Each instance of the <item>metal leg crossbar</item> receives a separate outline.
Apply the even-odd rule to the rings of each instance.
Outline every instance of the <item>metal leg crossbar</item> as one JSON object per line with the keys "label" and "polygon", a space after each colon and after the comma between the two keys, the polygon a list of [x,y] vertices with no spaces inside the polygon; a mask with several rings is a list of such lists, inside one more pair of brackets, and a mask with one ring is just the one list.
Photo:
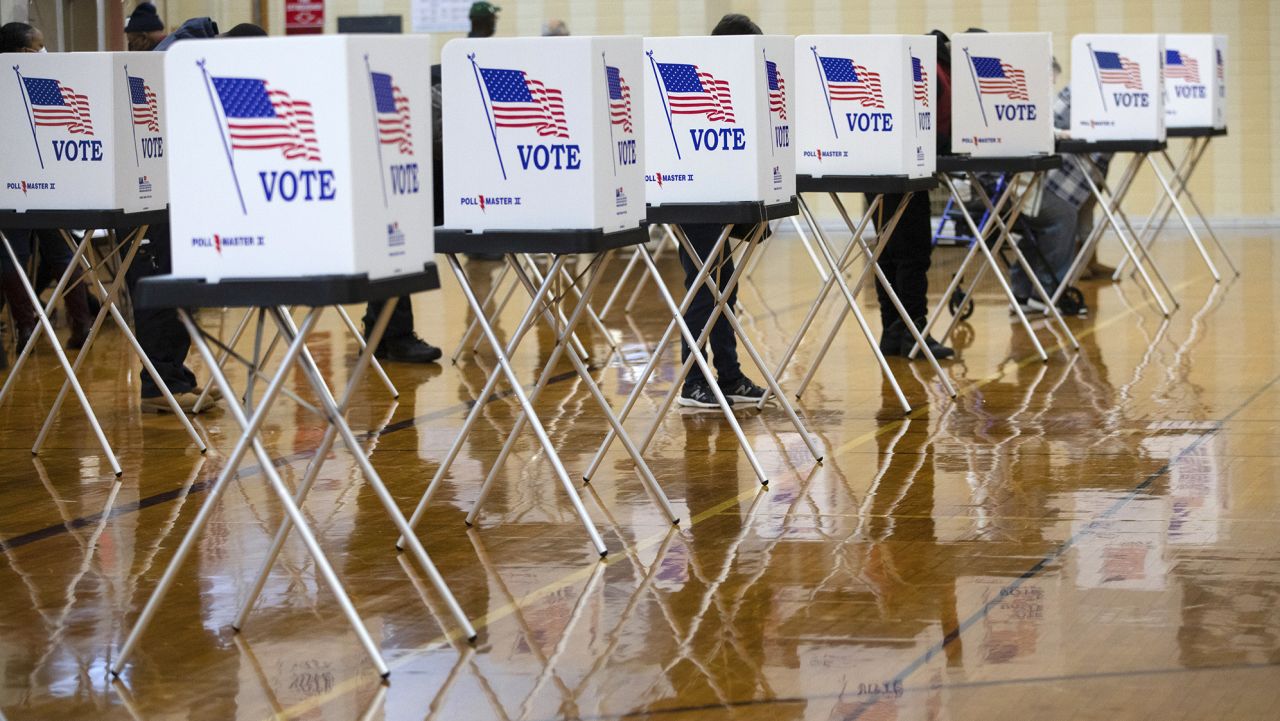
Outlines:
{"label": "metal leg crossbar", "polygon": [[[0,404],[12,389],[20,371],[42,336],[48,339],[67,377],[32,448],[32,454],[38,454],[69,391],[73,392],[86,414],[95,437],[108,461],[115,476],[121,476],[123,471],[79,380],[77,372],[87,357],[105,319],[109,314],[124,335],[131,349],[155,382],[172,410],[202,453],[206,450],[206,444],[197,432],[143,350],[115,303],[129,268],[148,230],[148,225],[136,227],[122,242],[113,245],[105,258],[123,254],[109,288],[105,287],[96,273],[105,266],[103,259],[97,257],[92,245],[94,230],[88,229],[77,243],[66,230],[61,232],[74,251],[70,261],[55,286],[48,303],[43,305],[25,273],[18,274],[24,289],[31,301],[37,315],[37,326],[11,369],[0,392]],[[57,301],[65,292],[73,275],[83,265],[86,280],[99,295],[101,306],[92,324],[84,346],[79,351],[73,365],[58,341],[49,317]],[[0,240],[15,268],[21,267],[8,238],[0,233]]]}
{"label": "metal leg crossbar", "polygon": [[[297,501],[289,492],[257,434],[296,363],[301,368],[320,400],[327,425],[326,439],[338,434],[353,452],[367,483],[375,492],[399,532],[408,534],[409,524],[361,449],[343,414],[352,391],[369,365],[370,348],[360,353],[341,407],[334,399],[304,345],[324,309],[318,306],[309,309],[299,329],[282,307],[268,310],[288,342],[281,364],[268,383],[250,418],[237,403],[227,403],[230,412],[243,431],[206,499],[134,627],[111,665],[111,672],[118,677],[142,634],[150,623],[181,568],[238,471],[239,464],[251,447],[262,472],[288,517],[277,536],[279,541],[294,526],[316,564],[317,570],[335,594],[343,612],[380,675],[385,677],[391,673],[299,507],[311,483],[300,484]],[[474,630],[416,537],[408,540],[417,559],[469,637],[475,638]],[[228,399],[235,392],[217,364],[204,337],[185,308],[177,311],[203,361],[210,367],[213,380]],[[381,338],[397,299],[388,300],[370,338],[373,347]],[[327,454],[319,453],[307,473],[312,482]],[[235,623],[242,625],[247,611],[243,608]],[[261,577],[254,586],[260,589]]]}
{"label": "metal leg crossbar", "polygon": [[[852,313],[862,333],[905,413],[912,410],[857,302],[857,298],[872,271],[887,292],[896,311],[916,340],[923,345],[923,338],[878,264],[878,260],[914,193],[906,193],[888,221],[876,235],[874,251],[862,235],[873,217],[883,206],[884,194],[876,194],[856,224],[836,192],[830,195],[851,234],[851,239],[837,260],[831,242],[823,231],[814,213],[802,195],[798,197],[801,213],[812,231],[827,267],[819,267],[824,283],[804,320],[779,364],[776,374],[780,377],[792,359],[831,291],[838,286],[845,304],[840,309],[817,355],[811,363],[797,391],[797,398],[805,391],[834,341],[848,314]],[[926,345],[921,346],[950,397],[956,396],[955,389]],[[853,264],[855,253],[866,262],[851,288],[843,275]]]}
{"label": "metal leg crossbar", "polygon": [[[722,289],[713,274],[718,275],[724,263],[732,254],[728,244],[732,223],[724,227],[707,258],[700,258],[679,227],[673,226],[674,234],[698,269],[696,276],[679,307],[670,295],[651,254],[644,246],[638,247],[648,272],[673,318],[653,352],[649,362],[641,373],[619,416],[620,422],[625,422],[676,333],[680,334],[690,349],[689,357],[675,375],[673,385],[660,406],[657,414],[639,447],[641,454],[647,449],[692,367],[696,364],[708,382],[709,387],[761,484],[768,484],[768,478],[725,397],[713,379],[714,375],[702,349],[716,321],[724,315],[744,349],[760,371],[770,391],[774,394],[817,462],[821,462],[822,454],[779,386],[775,377],[744,332],[728,301],[768,224],[760,222],[742,242],[747,250]],[[715,303],[708,320],[696,339],[683,317],[703,285],[711,292]],[[616,434],[610,431],[583,477],[589,482],[599,467]]]}
{"label": "metal leg crossbar", "polygon": [[[1067,154],[1067,161],[1076,163],[1097,203],[1102,210],[1107,224],[1097,223],[1076,255],[1064,281],[1055,293],[1053,299],[1055,303],[1068,285],[1075,283],[1083,272],[1108,225],[1115,232],[1125,252],[1124,262],[1132,259],[1147,289],[1156,301],[1164,317],[1169,317],[1173,308],[1178,307],[1178,302],[1165,278],[1124,215],[1121,206],[1147,153],[1135,153],[1109,198],[1105,188],[1094,181],[1093,173],[1102,174],[1088,154]],[[1159,282],[1163,292],[1157,289],[1153,277]]]}
{"label": "metal leg crossbar", "polygon": [[[1012,239],[1010,230],[1016,222],[1028,197],[1043,177],[1043,171],[1036,171],[1023,192],[1016,194],[1017,183],[1011,178],[994,202],[983,189],[974,173],[967,172],[971,188],[978,193],[987,211],[987,220],[980,229],[959,194],[949,173],[938,173],[939,178],[956,201],[956,205],[975,239],[939,302],[932,311],[922,332],[928,334],[957,289],[966,269],[980,252],[986,262],[980,267],[958,307],[963,308],[972,300],[972,296],[987,270],[991,270],[1041,360],[1047,362],[1048,356],[1016,298],[994,255],[1007,245],[1031,281],[1035,293],[1046,303],[1053,319],[1067,336],[1069,345],[1078,349],[1078,343],[1027,261]],[[946,343],[961,317],[956,312],[938,342]],[[922,346],[917,342],[910,354],[913,358]],[[996,241],[989,248],[987,241],[994,232]],[[1011,202],[1011,207],[1006,216],[1003,210]]]}

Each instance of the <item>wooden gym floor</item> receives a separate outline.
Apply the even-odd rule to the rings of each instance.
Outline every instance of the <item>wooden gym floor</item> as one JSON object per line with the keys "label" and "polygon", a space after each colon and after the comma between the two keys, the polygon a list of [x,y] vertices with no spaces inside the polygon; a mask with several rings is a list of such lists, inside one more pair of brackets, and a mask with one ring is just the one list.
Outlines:
{"label": "wooden gym floor", "polygon": [[[1280,267],[1274,235],[1256,230],[1222,234],[1245,274],[1215,286],[1188,243],[1171,233],[1157,253],[1183,305],[1166,324],[1135,282],[1084,285],[1092,317],[1070,321],[1083,349],[1064,353],[1043,321],[1036,325],[1054,353],[1043,365],[1001,304],[988,291],[960,335],[961,359],[946,365],[961,393],[950,402],[923,363],[894,363],[918,410],[904,420],[862,340],[849,324],[798,407],[828,455],[816,466],[779,410],[739,414],[772,480],[762,491],[722,418],[707,412],[672,412],[647,457],[684,520],[676,530],[664,521],[617,444],[583,498],[612,552],[599,562],[530,436],[522,440],[474,530],[461,521],[515,414],[507,394],[491,399],[421,530],[424,542],[481,635],[468,646],[415,566],[392,548],[396,536],[345,449],[335,451],[305,509],[394,672],[384,688],[295,535],[242,635],[228,628],[282,516],[256,466],[246,463],[117,686],[106,669],[196,512],[238,432],[225,410],[198,418],[213,447],[202,459],[172,418],[139,415],[135,371],[117,331],[106,335],[84,377],[127,473],[116,486],[79,410],[68,404],[44,453],[27,451],[61,378],[47,347],[0,414],[0,716],[6,719],[602,719],[1280,719]],[[397,404],[375,380],[367,380],[349,418],[405,511],[412,507],[452,440],[493,359],[486,352],[453,365],[387,367],[402,393]],[[751,333],[770,360],[784,349],[817,287],[816,274],[793,237],[781,233],[740,295]],[[646,294],[637,313],[606,318],[620,351],[588,332],[601,388],[618,407],[666,323],[655,296]],[[572,475],[583,470],[603,434],[602,418],[565,364],[539,407]],[[320,437],[319,424],[286,399],[269,419],[264,437],[287,482],[299,479]],[[415,298],[421,334],[451,352],[469,317],[455,282],[446,277],[444,290]],[[311,346],[337,388],[354,357],[354,343],[330,312]],[[530,385],[553,339],[539,330],[515,360]],[[669,360],[628,426],[639,435],[674,373]],[[228,334],[241,313],[206,310],[201,324]],[[782,384],[793,388],[818,345],[817,331]],[[938,250],[933,287],[939,293],[958,251]],[[499,265],[470,264],[483,289]],[[678,267],[668,255],[661,265],[678,286]]]}

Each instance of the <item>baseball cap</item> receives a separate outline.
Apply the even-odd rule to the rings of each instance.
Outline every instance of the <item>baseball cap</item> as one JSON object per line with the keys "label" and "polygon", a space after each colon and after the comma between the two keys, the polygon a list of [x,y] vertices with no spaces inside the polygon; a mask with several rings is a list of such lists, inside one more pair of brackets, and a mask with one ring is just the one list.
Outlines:
{"label": "baseball cap", "polygon": [[479,1],[472,4],[469,11],[469,18],[473,18],[491,16],[495,16],[501,9],[500,7],[484,1]]}

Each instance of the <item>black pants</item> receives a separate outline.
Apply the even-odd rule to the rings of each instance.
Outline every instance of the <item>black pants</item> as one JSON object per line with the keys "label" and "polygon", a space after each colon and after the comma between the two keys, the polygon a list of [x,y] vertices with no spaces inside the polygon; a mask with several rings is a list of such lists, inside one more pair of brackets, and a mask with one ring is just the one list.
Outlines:
{"label": "black pants", "polygon": [[[184,364],[190,349],[190,339],[174,308],[144,308],[134,307],[134,320],[137,339],[142,348],[171,392],[175,394],[190,392],[197,387],[195,375]],[[140,248],[125,277],[132,294],[138,280],[145,277],[171,273],[170,227],[168,223],[151,225],[146,237],[151,241]],[[140,379],[141,396],[145,398],[161,396],[161,392],[149,374],[144,371]],[[117,236],[123,238],[133,228],[117,228]]]}
{"label": "black pants", "polygon": [[[711,361],[721,385],[731,384],[742,376],[737,353],[737,340],[729,321],[721,314],[713,326],[709,335],[709,343],[712,356]],[[724,263],[716,273],[715,264],[719,259],[708,258],[724,226],[716,224],[689,224],[683,226],[683,231],[703,262],[712,264],[711,278],[717,278],[722,291],[734,271],[734,264],[725,246]],[[684,320],[695,337],[701,332],[710,316],[715,303],[714,296],[703,283],[698,290],[684,316]],[[699,272],[682,246],[679,255],[685,273],[684,286],[688,290]],[[708,381],[695,363],[685,381],[686,385]],[[686,361],[689,355],[689,345],[682,340],[681,361]],[[736,286],[729,296],[729,308],[735,307],[737,300]]]}
{"label": "black pants", "polygon": [[[880,256],[879,266],[912,319],[924,318],[927,314],[928,271],[931,263],[932,243],[932,225],[928,192],[917,192],[912,197]],[[882,205],[873,218],[878,231],[890,221],[903,197],[901,194],[885,194]],[[899,316],[886,291],[877,280],[876,288],[883,328],[888,328]],[[868,203],[874,197],[868,195]]]}
{"label": "black pants", "polygon": [[[393,310],[383,337],[384,341],[413,336],[414,330],[414,321],[411,298],[406,296],[400,298]],[[380,313],[385,305],[385,301],[372,301],[368,304],[363,320],[363,328],[366,339],[372,330]]]}

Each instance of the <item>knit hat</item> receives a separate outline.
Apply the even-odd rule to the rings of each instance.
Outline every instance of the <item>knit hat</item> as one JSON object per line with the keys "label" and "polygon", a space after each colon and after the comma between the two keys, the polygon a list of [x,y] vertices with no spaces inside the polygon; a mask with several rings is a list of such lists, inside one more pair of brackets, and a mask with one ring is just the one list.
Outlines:
{"label": "knit hat", "polygon": [[480,1],[472,4],[469,10],[469,18],[487,18],[496,17],[501,8],[488,2]]}
{"label": "knit hat", "polygon": [[138,5],[129,17],[125,29],[126,33],[142,32],[142,33],[160,30],[164,30],[164,25],[154,4],[146,1]]}

